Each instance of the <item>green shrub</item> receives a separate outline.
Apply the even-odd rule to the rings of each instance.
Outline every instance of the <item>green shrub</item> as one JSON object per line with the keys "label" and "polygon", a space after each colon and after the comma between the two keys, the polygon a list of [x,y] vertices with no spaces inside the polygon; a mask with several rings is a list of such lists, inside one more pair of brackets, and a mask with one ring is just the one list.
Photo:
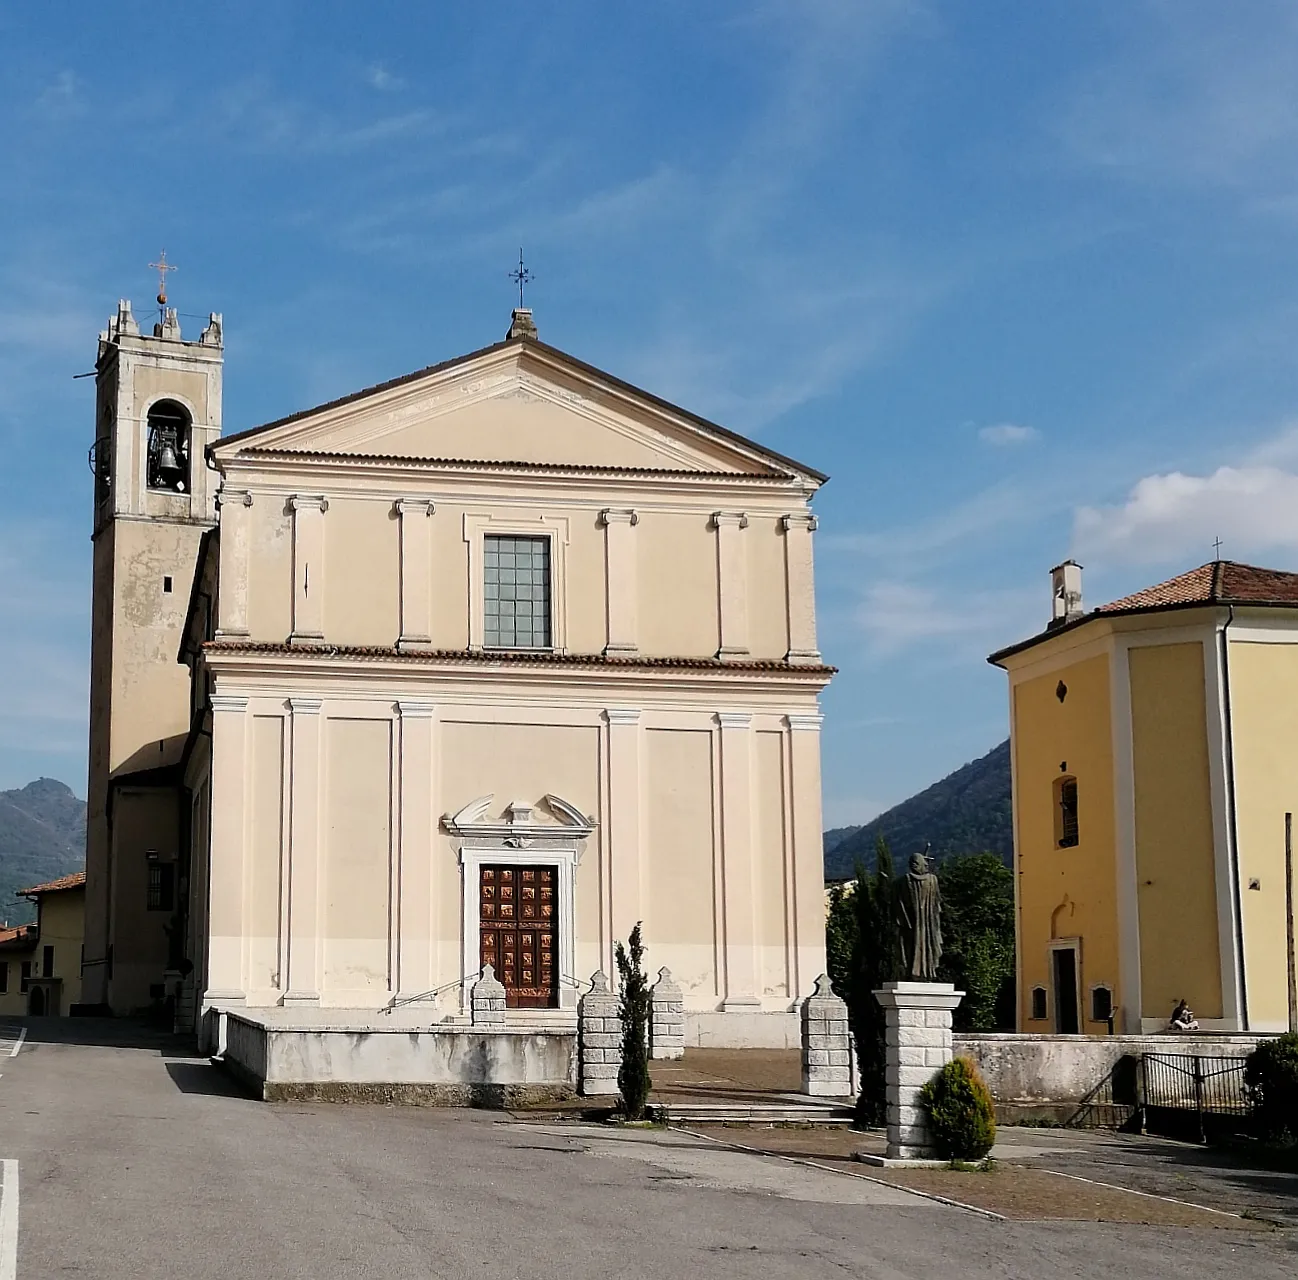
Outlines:
{"label": "green shrub", "polygon": [[996,1131],[994,1106],[990,1093],[972,1061],[958,1056],[945,1066],[920,1091],[919,1102],[928,1114],[930,1131],[937,1154],[941,1159],[971,1161],[979,1160],[990,1152],[994,1144]]}
{"label": "green shrub", "polygon": [[1255,1134],[1264,1141],[1283,1146],[1298,1146],[1298,1033],[1290,1032],[1276,1038],[1261,1042],[1246,1060],[1244,1078],[1251,1119]]}
{"label": "green shrub", "polygon": [[618,1076],[618,1085],[624,1114],[628,1120],[638,1121],[643,1118],[652,1082],[649,1072],[648,1028],[652,1007],[652,992],[642,963],[644,951],[639,921],[629,936],[629,948],[625,948],[619,940],[616,944],[615,956],[620,978],[620,998],[619,1011],[622,1028],[622,1062]]}

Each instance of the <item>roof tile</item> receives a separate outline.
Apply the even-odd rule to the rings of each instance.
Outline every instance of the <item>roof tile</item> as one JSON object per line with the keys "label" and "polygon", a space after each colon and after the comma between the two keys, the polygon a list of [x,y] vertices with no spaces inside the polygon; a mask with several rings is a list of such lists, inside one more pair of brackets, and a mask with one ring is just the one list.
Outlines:
{"label": "roof tile", "polygon": [[17,890],[17,896],[30,896],[67,890],[83,887],[86,881],[86,874],[83,870],[28,888]]}

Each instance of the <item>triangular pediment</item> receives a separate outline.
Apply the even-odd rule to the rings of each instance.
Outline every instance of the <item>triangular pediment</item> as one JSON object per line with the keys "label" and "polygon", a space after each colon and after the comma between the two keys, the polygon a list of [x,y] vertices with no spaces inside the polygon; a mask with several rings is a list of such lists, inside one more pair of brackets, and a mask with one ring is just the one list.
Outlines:
{"label": "triangular pediment", "polygon": [[219,442],[213,451],[222,462],[241,456],[282,454],[467,463],[709,474],[780,476],[820,480],[819,474],[533,341],[511,341]]}

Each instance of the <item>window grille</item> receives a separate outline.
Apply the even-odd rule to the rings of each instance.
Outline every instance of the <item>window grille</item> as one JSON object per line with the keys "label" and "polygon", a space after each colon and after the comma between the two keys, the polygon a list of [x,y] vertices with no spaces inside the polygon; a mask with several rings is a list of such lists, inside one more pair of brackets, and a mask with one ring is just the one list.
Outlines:
{"label": "window grille", "polygon": [[1091,1020],[1098,1022],[1108,1022],[1113,1016],[1112,990],[1105,985],[1097,985],[1091,989]]}
{"label": "window grille", "polygon": [[551,644],[550,538],[546,537],[520,537],[488,535],[484,540],[484,643],[487,648],[548,649]]}
{"label": "window grille", "polygon": [[147,909],[151,911],[171,911],[174,907],[174,865],[169,863],[153,862],[148,865]]}
{"label": "window grille", "polygon": [[1076,847],[1079,843],[1078,792],[1076,779],[1072,777],[1065,777],[1058,780],[1056,785],[1057,797],[1057,847],[1062,848]]}
{"label": "window grille", "polygon": [[1030,1016],[1032,1020],[1045,1020],[1047,1016],[1047,993],[1045,987],[1037,986],[1031,989],[1031,1011]]}

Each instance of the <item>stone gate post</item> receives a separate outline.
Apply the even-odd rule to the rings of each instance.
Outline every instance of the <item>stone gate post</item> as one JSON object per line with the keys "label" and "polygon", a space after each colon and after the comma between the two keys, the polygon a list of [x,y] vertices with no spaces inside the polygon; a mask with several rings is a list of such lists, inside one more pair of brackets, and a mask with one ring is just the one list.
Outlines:
{"label": "stone gate post", "polygon": [[621,1043],[621,1023],[618,1006],[618,997],[609,991],[608,976],[598,970],[591,979],[591,990],[581,997],[578,1008],[579,1034],[579,1093],[585,1097],[618,1093],[617,1079],[622,1060]]}
{"label": "stone gate post", "polygon": [[802,1048],[802,1092],[810,1096],[829,1097],[845,1097],[851,1093],[851,1051],[847,1005],[834,991],[828,975],[822,974],[815,981],[813,994],[804,1001],[801,1012]]}
{"label": "stone gate post", "polygon": [[965,995],[951,984],[911,981],[891,982],[873,993],[886,1012],[886,1059],[887,1159],[930,1159],[935,1157],[926,1116],[917,1099],[921,1088],[952,1059],[952,1013]]}
{"label": "stone gate post", "polygon": [[485,964],[481,972],[481,976],[471,989],[471,1023],[476,1026],[481,1025],[503,1026],[505,1020],[506,994],[505,987],[494,977],[494,967],[490,964]]}
{"label": "stone gate post", "polygon": [[651,1058],[657,1060],[682,1058],[684,1051],[684,1032],[683,993],[672,977],[670,970],[665,966],[659,970],[658,978],[651,989],[652,1007],[650,1034]]}

